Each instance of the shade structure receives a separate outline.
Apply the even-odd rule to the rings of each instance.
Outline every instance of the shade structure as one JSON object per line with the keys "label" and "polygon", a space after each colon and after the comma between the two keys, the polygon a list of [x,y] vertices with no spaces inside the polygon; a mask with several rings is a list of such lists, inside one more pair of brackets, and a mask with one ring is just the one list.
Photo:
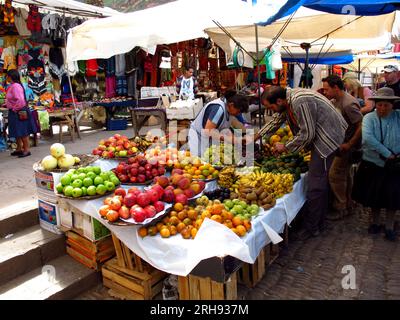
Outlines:
{"label": "shade structure", "polygon": [[206,36],[204,29],[215,26],[213,20],[217,20],[225,26],[250,24],[256,22],[252,7],[243,1],[221,0],[204,0],[200,1],[194,0],[180,0],[152,8],[108,18],[91,20],[71,30],[67,42],[67,61],[85,60],[95,58],[108,58],[114,55],[127,52],[136,46],[150,50],[159,44],[169,44],[193,39]]}
{"label": "shade structure", "polygon": [[[337,64],[348,64],[353,63],[354,57],[351,51],[340,51],[336,52],[321,54],[313,54],[309,55],[308,59],[310,64],[336,65]],[[306,58],[304,53],[300,54],[292,54],[290,55],[286,53],[282,53],[282,61],[288,62],[305,63]]]}
{"label": "shade structure", "polygon": [[400,69],[400,53],[384,53],[386,54],[368,55],[364,55],[366,54],[354,56],[354,62],[347,64],[340,64],[345,68],[354,71],[374,73],[381,73],[383,69],[386,65],[397,65]]}
{"label": "shade structure", "polygon": [[82,2],[71,0],[42,0],[38,1],[32,0],[16,0],[13,5],[28,5],[33,4],[45,9],[51,10],[62,11],[72,14],[85,16],[102,17],[107,17],[116,15],[120,15],[121,13],[117,11],[107,7],[103,8],[87,4]]}
{"label": "shade structure", "polygon": [[267,25],[272,23],[291,14],[301,7],[301,6],[323,12],[346,15],[373,16],[390,13],[400,9],[400,5],[399,1],[389,0],[288,0],[276,14],[260,23],[260,25]]}
{"label": "shade structure", "polygon": [[[289,52],[293,54],[304,54],[304,50],[300,46],[301,43],[311,43],[310,54],[315,54],[327,52],[335,52],[339,51],[350,50],[354,53],[383,49],[391,43],[391,39],[393,32],[397,36],[398,31],[394,26],[396,13],[391,13],[379,16],[364,16],[364,17],[329,14],[322,14],[297,18],[293,18],[281,35],[282,52]],[[230,27],[225,29],[248,51],[255,52],[255,40],[254,25]],[[272,40],[284,26],[286,20],[281,20],[270,25],[258,28],[259,44],[261,48],[265,48],[271,44]],[[206,33],[226,52],[230,55],[237,44],[220,29],[215,27],[206,29]]]}

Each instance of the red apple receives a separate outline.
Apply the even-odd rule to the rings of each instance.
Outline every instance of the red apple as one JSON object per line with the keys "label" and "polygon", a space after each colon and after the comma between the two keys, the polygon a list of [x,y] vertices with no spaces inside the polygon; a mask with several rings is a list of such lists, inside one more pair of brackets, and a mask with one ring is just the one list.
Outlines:
{"label": "red apple", "polygon": [[152,165],[149,163],[148,163],[144,166],[146,170],[147,171],[151,171],[152,169]]}
{"label": "red apple", "polygon": [[178,194],[176,197],[175,201],[178,203],[182,203],[180,204],[186,205],[188,203],[188,199],[186,195],[182,194]]}
{"label": "red apple", "polygon": [[115,189],[114,194],[114,195],[119,196],[125,197],[126,196],[126,192],[124,188],[117,188],[119,189]]}
{"label": "red apple", "polygon": [[100,139],[99,145],[105,145],[105,141],[103,138],[101,141]]}
{"label": "red apple", "polygon": [[175,188],[172,186],[167,186],[165,189],[165,191],[169,190],[169,191],[173,192]]}
{"label": "red apple", "polygon": [[107,220],[111,222],[115,222],[119,217],[119,213],[117,211],[113,210],[109,210],[106,215]]}
{"label": "red apple", "polygon": [[146,193],[142,193],[138,195],[136,200],[137,204],[143,208],[149,205],[151,200],[148,194]]}
{"label": "red apple", "polygon": [[157,202],[158,201],[160,197],[159,198],[159,194],[156,190],[152,189],[145,192],[149,195],[150,199],[150,202],[153,203]]}
{"label": "red apple", "polygon": [[186,195],[188,199],[189,199],[193,198],[196,194],[195,193],[192,189],[188,189],[184,190],[184,195]]}
{"label": "red apple", "polygon": [[159,174],[158,170],[154,168],[151,170],[151,172],[154,178],[155,177],[159,175]]}
{"label": "red apple", "polygon": [[140,166],[138,169],[139,174],[143,174],[142,175],[146,173],[146,169],[144,167]]}
{"label": "red apple", "polygon": [[[137,169],[140,167],[138,163],[136,162],[132,162],[131,165],[132,168],[136,168]],[[129,160],[132,159],[136,159],[134,158],[129,158]],[[137,160],[132,160],[135,161]]]}
{"label": "red apple", "polygon": [[137,168],[131,168],[130,171],[131,176],[136,176],[134,177],[138,176],[139,172]]}
{"label": "red apple", "polygon": [[159,199],[161,199],[164,193],[164,190],[161,185],[157,184],[153,186],[152,189],[156,191],[158,193],[159,197]]}
{"label": "red apple", "polygon": [[110,204],[109,205],[112,210],[118,211],[121,207],[121,202],[117,197],[113,197],[110,201]]}
{"label": "red apple", "polygon": [[126,142],[128,141],[124,142],[124,145],[123,145],[126,150],[130,149],[131,145],[130,142]]}
{"label": "red apple", "polygon": [[130,211],[128,207],[124,205],[122,206],[121,207],[118,212],[120,217],[124,219],[129,219],[130,217]]}
{"label": "red apple", "polygon": [[145,210],[139,206],[136,206],[130,209],[130,211],[131,217],[137,222],[143,222],[146,218],[147,214]]}
{"label": "red apple", "polygon": [[136,183],[137,181],[137,177],[135,176],[131,176],[130,179],[131,184],[132,183]]}
{"label": "red apple", "polygon": [[173,203],[175,200],[175,196],[173,192],[174,191],[168,190],[167,189],[164,193],[163,197],[162,198],[163,201],[169,203]]}
{"label": "red apple", "polygon": [[153,179],[153,175],[152,175],[151,171],[146,171],[146,180],[149,180]]}
{"label": "red apple", "polygon": [[168,177],[164,176],[159,176],[155,178],[155,182],[163,188],[165,188],[169,185],[169,181]]}
{"label": "red apple", "polygon": [[125,206],[130,207],[134,206],[136,204],[137,200],[137,195],[136,195],[133,193],[128,193],[125,197],[123,202]]}
{"label": "red apple", "polygon": [[140,192],[138,193],[142,192],[136,187],[131,187],[128,191],[128,193],[135,193]]}
{"label": "red apple", "polygon": [[128,182],[129,178],[127,175],[123,174],[119,175],[119,180],[123,183]]}
{"label": "red apple", "polygon": [[123,146],[121,145],[116,145],[118,146],[114,149],[119,152],[120,151],[124,150]]}
{"label": "red apple", "polygon": [[157,213],[163,211],[165,208],[165,206],[163,202],[159,201],[158,201],[154,203],[154,206],[157,212]]}
{"label": "red apple", "polygon": [[116,134],[112,137],[114,137],[114,139],[119,140],[117,139],[121,139],[121,135],[120,134]]}
{"label": "red apple", "polygon": [[141,174],[139,174],[137,178],[137,181],[140,183],[144,183],[146,180],[146,176]]}
{"label": "red apple", "polygon": [[166,171],[164,167],[162,166],[158,166],[158,169],[157,169],[159,173],[159,175],[164,175]]}
{"label": "red apple", "polygon": [[[131,164],[131,165],[135,163],[135,158],[131,157],[133,158],[129,158],[128,160],[128,163]],[[128,152],[129,154],[129,151]]]}
{"label": "red apple", "polygon": [[125,169],[124,165],[120,164],[115,168],[117,169],[115,169],[117,173],[123,173],[121,174],[125,173]]}
{"label": "red apple", "polygon": [[146,217],[149,218],[153,218],[157,213],[157,211],[155,207],[151,205],[148,206],[143,209],[146,211]]}

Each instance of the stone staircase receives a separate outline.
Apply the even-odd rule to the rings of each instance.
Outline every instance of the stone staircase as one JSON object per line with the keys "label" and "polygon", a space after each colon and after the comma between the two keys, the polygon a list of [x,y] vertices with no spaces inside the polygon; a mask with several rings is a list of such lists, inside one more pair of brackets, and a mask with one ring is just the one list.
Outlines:
{"label": "stone staircase", "polygon": [[65,251],[65,235],[57,235],[42,229],[39,224],[37,209],[29,209],[22,212],[0,213],[0,300],[21,300],[70,299],[95,286],[100,282],[100,274],[85,267],[68,256]]}

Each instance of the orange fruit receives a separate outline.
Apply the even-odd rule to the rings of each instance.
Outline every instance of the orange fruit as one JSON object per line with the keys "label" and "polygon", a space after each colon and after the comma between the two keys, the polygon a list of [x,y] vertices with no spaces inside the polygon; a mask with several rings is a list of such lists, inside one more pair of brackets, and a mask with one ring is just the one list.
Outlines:
{"label": "orange fruit", "polygon": [[179,220],[183,221],[186,217],[187,219],[187,213],[186,211],[182,211],[178,213],[178,216]]}
{"label": "orange fruit", "polygon": [[148,231],[147,228],[143,227],[139,228],[138,232],[139,236],[141,236],[143,238],[148,235]]}
{"label": "orange fruit", "polygon": [[178,232],[181,233],[181,232],[185,227],[186,229],[186,225],[182,222],[180,222],[176,227]]}
{"label": "orange fruit", "polygon": [[167,216],[161,221],[165,224],[168,224],[169,223],[169,219],[171,219]]}
{"label": "orange fruit", "polygon": [[239,225],[242,225],[243,223],[242,219],[240,217],[236,216],[232,219],[232,222],[235,227]]}
{"label": "orange fruit", "polygon": [[171,234],[170,233],[169,229],[168,228],[164,228],[160,230],[160,235],[164,238],[169,238]]}
{"label": "orange fruit", "polygon": [[160,222],[159,221],[156,225],[157,230],[160,231],[164,225],[164,223]]}
{"label": "orange fruit", "polygon": [[155,236],[158,232],[157,228],[156,226],[152,226],[148,228],[148,234],[152,236]]}
{"label": "orange fruit", "polygon": [[172,226],[168,226],[169,232],[170,230],[170,235],[173,236],[177,234],[177,228],[175,226],[171,225]]}
{"label": "orange fruit", "polygon": [[191,231],[190,229],[186,227],[187,228],[185,228],[180,232],[183,238],[185,239],[189,239],[191,236]]}
{"label": "orange fruit", "polygon": [[198,176],[201,175],[201,171],[199,170],[195,170],[194,175]]}
{"label": "orange fruit", "polygon": [[171,217],[169,218],[176,216],[177,218],[178,212],[174,210],[172,211],[171,211],[169,215]]}
{"label": "orange fruit", "polygon": [[191,231],[191,237],[194,239],[198,231],[196,228],[192,228]]}
{"label": "orange fruit", "polygon": [[211,214],[208,210],[204,210],[201,214],[202,219],[209,218],[211,218]]}
{"label": "orange fruit", "polygon": [[196,220],[197,216],[198,216],[197,212],[193,209],[190,209],[187,214],[188,214],[188,218],[193,219],[191,220]]}
{"label": "orange fruit", "polygon": [[203,219],[202,218],[198,218],[195,222],[195,226],[198,230],[200,228],[202,223],[203,223]]}
{"label": "orange fruit", "polygon": [[219,215],[215,215],[217,214],[211,216],[211,220],[213,220],[219,223],[222,223],[222,217]]}
{"label": "orange fruit", "polygon": [[232,220],[233,216],[234,215],[230,212],[225,210],[223,210],[221,214],[221,216],[223,219],[224,220]]}
{"label": "orange fruit", "polygon": [[246,219],[246,220],[243,221],[243,224],[247,231],[249,231],[251,228],[251,223],[250,221]]}
{"label": "orange fruit", "polygon": [[238,225],[236,228],[236,229],[238,232],[240,237],[243,237],[246,233],[247,232],[245,227],[242,225]]}
{"label": "orange fruit", "polygon": [[212,214],[219,215],[221,214],[224,208],[224,205],[222,204],[214,204],[212,208]]}
{"label": "orange fruit", "polygon": [[173,206],[174,210],[176,210],[178,212],[182,211],[184,207],[182,203],[175,203],[174,208]]}
{"label": "orange fruit", "polygon": [[178,225],[180,221],[177,216],[172,216],[174,217],[170,217],[169,222],[170,224],[174,226]]}
{"label": "orange fruit", "polygon": [[183,223],[187,226],[191,225],[192,224],[192,220],[189,218],[185,218],[183,221]]}
{"label": "orange fruit", "polygon": [[225,222],[223,224],[230,229],[233,228],[233,225],[231,220],[225,220]]}

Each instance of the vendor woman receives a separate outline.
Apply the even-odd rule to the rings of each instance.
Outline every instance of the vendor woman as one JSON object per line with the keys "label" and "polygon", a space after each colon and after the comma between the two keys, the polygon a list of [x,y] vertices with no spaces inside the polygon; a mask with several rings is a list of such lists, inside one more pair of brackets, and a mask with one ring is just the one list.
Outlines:
{"label": "vendor woman", "polygon": [[203,156],[204,152],[212,143],[211,141],[218,141],[223,140],[227,143],[233,143],[233,136],[227,132],[221,133],[222,130],[231,128],[231,116],[238,116],[239,114],[248,112],[248,101],[246,97],[235,92],[237,91],[227,91],[223,97],[210,102],[204,107],[191,124],[189,134],[189,146],[192,155]]}
{"label": "vendor woman", "polygon": [[23,85],[21,84],[19,72],[16,69],[12,69],[7,72],[7,81],[10,85],[7,90],[6,97],[6,107],[8,108],[9,136],[15,138],[17,142],[17,150],[11,153],[12,156],[25,157],[31,155],[29,148],[29,135],[34,133],[34,124],[26,100]]}

